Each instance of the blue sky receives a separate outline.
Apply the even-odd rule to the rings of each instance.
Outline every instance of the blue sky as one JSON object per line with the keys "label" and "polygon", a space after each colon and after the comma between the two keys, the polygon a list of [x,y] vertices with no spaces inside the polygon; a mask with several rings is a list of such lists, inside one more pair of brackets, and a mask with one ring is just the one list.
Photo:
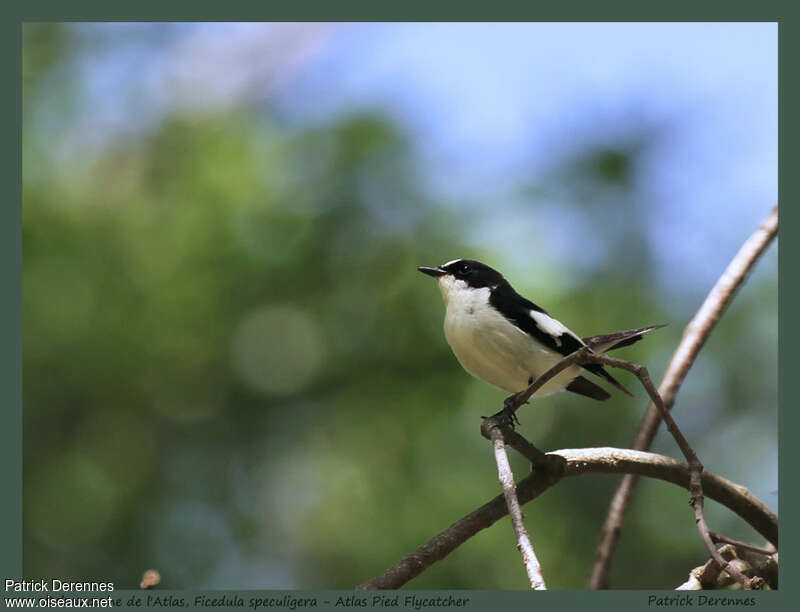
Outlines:
{"label": "blue sky", "polygon": [[[320,119],[356,108],[383,108],[410,130],[425,161],[431,186],[455,201],[502,209],[521,181],[531,180],[587,141],[612,144],[625,136],[628,119],[669,127],[669,132],[650,153],[643,169],[649,188],[647,206],[652,210],[650,239],[664,268],[692,270],[698,261],[708,262],[708,273],[697,275],[698,285],[707,287],[746,235],[777,199],[777,25],[768,23],[682,24],[602,23],[536,24],[362,24],[346,26],[331,34],[326,49],[297,77],[284,100],[289,113],[307,120]],[[479,244],[487,235],[506,245],[517,221],[489,218],[472,239]],[[564,223],[557,212],[541,218],[543,225]],[[675,249],[674,236],[683,236],[682,249]],[[561,232],[574,235],[574,227]],[[525,260],[524,250],[515,257]]]}

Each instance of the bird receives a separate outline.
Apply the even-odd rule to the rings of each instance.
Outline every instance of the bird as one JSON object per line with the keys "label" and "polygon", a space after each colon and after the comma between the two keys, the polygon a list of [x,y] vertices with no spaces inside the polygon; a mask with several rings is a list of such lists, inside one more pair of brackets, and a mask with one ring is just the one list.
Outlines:
{"label": "bird", "polygon": [[[645,333],[665,326],[655,325],[582,339],[541,307],[517,293],[502,274],[484,263],[470,259],[455,259],[439,266],[418,266],[419,271],[437,279],[445,304],[444,335],[460,365],[472,376],[515,395],[528,388],[535,380],[568,355],[585,346],[591,351],[600,353],[630,345],[640,340]],[[628,395],[633,395],[600,364],[571,365],[544,384],[532,397],[539,398],[564,390],[600,401],[608,400],[612,395],[602,387],[584,376],[584,371],[597,376]]]}

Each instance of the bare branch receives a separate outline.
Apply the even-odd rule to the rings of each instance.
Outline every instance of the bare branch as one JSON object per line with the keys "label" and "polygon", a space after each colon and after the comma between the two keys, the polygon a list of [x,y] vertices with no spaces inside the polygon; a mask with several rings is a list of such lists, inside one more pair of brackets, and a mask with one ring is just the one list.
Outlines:
{"label": "bare branch", "polygon": [[[754,563],[752,558],[744,558],[739,555],[737,549],[731,545],[726,545],[719,549],[719,553],[731,567],[742,573],[752,577],[750,580],[762,587],[765,583],[777,589],[777,561],[770,554],[766,557],[757,557]],[[676,588],[676,590],[697,590],[726,588],[732,585],[735,581],[727,572],[723,571],[714,560],[710,558],[703,566],[697,567],[690,571],[688,580]]]}
{"label": "bare branch", "polygon": [[505,448],[505,443],[502,430],[496,426],[488,427],[487,433],[493,444],[495,458],[497,465],[499,478],[515,534],[518,542],[517,547],[521,554],[531,586],[534,590],[547,590],[541,568],[524,524],[521,508],[516,493],[513,475]]}
{"label": "bare branch", "polygon": [[766,548],[753,545],[718,534],[714,531],[710,531],[710,538],[716,543],[723,543],[732,545],[738,549],[743,549],[767,556],[773,555],[777,552],[775,548]]}
{"label": "bare branch", "polygon": [[649,394],[652,402],[658,409],[668,429],[673,436],[685,457],[690,468],[690,489],[691,495],[690,504],[693,508],[695,513],[695,520],[701,537],[713,559],[718,563],[721,568],[737,580],[746,588],[751,588],[755,584],[733,566],[731,566],[722,558],[710,536],[710,531],[704,515],[704,500],[701,475],[703,470],[703,466],[693,449],[684,436],[669,412],[664,405],[662,399],[652,383],[646,367],[624,360],[613,358],[603,355],[589,354],[579,363],[596,363],[627,370],[636,375]]}
{"label": "bare branch", "polygon": [[704,513],[704,502],[701,478],[703,466],[696,454],[678,427],[653,384],[645,367],[628,361],[594,353],[588,346],[584,346],[563,359],[551,368],[521,392],[515,394],[506,399],[504,413],[499,413],[487,421],[496,421],[500,428],[503,419],[509,420],[509,414],[514,414],[535,392],[556,375],[570,365],[599,364],[626,370],[636,375],[658,410],[685,457],[691,469],[690,488],[692,495],[690,503],[694,510],[699,533],[713,559],[726,571],[743,584],[746,588],[750,588],[751,582],[734,567],[728,567],[727,563],[719,554],[711,538]]}
{"label": "bare branch", "polygon": [[[548,453],[548,457],[555,455],[562,457],[565,461],[564,477],[593,473],[625,473],[660,479],[690,490],[690,469],[687,464],[672,458],[648,452],[606,447],[591,449],[564,449]],[[776,544],[778,540],[778,517],[764,504],[745,488],[711,472],[704,471],[701,476],[703,489],[708,497],[727,507],[753,527],[756,531],[771,543]]]}
{"label": "bare branch", "polygon": [[[546,470],[554,468],[553,463],[554,455],[550,454],[545,454],[524,437],[510,427],[502,429],[506,444],[510,446],[516,450],[531,461],[532,465],[532,469],[541,468]],[[481,432],[487,439],[491,439],[488,434],[488,430],[490,426],[490,422],[487,418],[481,428]],[[563,471],[563,467],[559,466],[559,470]]]}
{"label": "bare branch", "polygon": [[[688,489],[690,469],[687,464],[662,455],[625,449],[607,448],[567,449],[546,454],[547,462],[535,454],[537,470],[518,483],[516,490],[519,501],[522,505],[537,497],[564,477],[598,473],[621,474],[629,473],[660,479]],[[392,589],[401,587],[437,561],[442,559],[475,534],[488,527],[507,514],[504,496],[500,495],[464,517],[400,560],[377,577],[356,587],[360,589]],[[775,515],[746,489],[710,472],[702,472],[702,486],[707,496],[727,507],[746,521],[767,540],[775,544],[778,539],[778,521]]]}
{"label": "bare branch", "polygon": [[[747,239],[714,286],[689,324],[660,384],[658,391],[667,410],[671,410],[680,387],[701,348],[755,263],[777,235],[778,223],[778,209],[777,204],[754,233]],[[636,475],[625,475],[611,500],[606,519],[601,531],[595,560],[587,586],[592,589],[607,588],[611,562],[636,482]],[[650,403],[633,445],[633,449],[646,450],[650,448],[661,421],[661,413],[654,403]]]}

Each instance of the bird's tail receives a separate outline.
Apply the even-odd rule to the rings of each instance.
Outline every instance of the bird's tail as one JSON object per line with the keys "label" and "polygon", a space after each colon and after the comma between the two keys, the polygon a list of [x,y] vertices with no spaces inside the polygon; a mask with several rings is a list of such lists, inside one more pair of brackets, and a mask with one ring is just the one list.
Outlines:
{"label": "bird's tail", "polygon": [[606,352],[631,345],[641,340],[644,334],[653,330],[665,327],[667,324],[661,324],[641,328],[601,335],[583,338],[582,341],[596,352]]}

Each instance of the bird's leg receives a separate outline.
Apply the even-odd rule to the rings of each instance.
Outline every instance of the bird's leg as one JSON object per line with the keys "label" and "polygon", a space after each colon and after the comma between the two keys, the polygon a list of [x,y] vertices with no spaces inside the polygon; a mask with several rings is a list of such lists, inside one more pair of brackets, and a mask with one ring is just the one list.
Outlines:
{"label": "bird's leg", "polygon": [[521,424],[517,416],[516,411],[519,403],[518,400],[519,393],[516,393],[504,399],[504,408],[496,414],[509,423],[512,428],[516,425]]}
{"label": "bird's leg", "polygon": [[[528,389],[524,389],[509,396],[504,401],[504,408],[488,418],[496,419],[501,427],[510,427],[512,428],[521,423],[516,414],[517,409],[521,404],[519,397]],[[528,380],[528,386],[534,383],[535,378],[531,375]],[[488,417],[481,417],[485,419]],[[523,403],[529,403],[527,401]]]}
{"label": "bird's leg", "polygon": [[[487,418],[495,419],[500,427],[510,427],[513,429],[516,425],[521,424],[516,414],[516,408],[518,405],[518,392],[504,399],[504,408]],[[488,417],[481,417],[485,419]]]}
{"label": "bird's leg", "polygon": [[493,419],[501,429],[507,427],[514,429],[516,424],[521,424],[514,410],[514,396],[511,396],[504,401],[504,408],[489,417],[482,416],[483,419]]}

